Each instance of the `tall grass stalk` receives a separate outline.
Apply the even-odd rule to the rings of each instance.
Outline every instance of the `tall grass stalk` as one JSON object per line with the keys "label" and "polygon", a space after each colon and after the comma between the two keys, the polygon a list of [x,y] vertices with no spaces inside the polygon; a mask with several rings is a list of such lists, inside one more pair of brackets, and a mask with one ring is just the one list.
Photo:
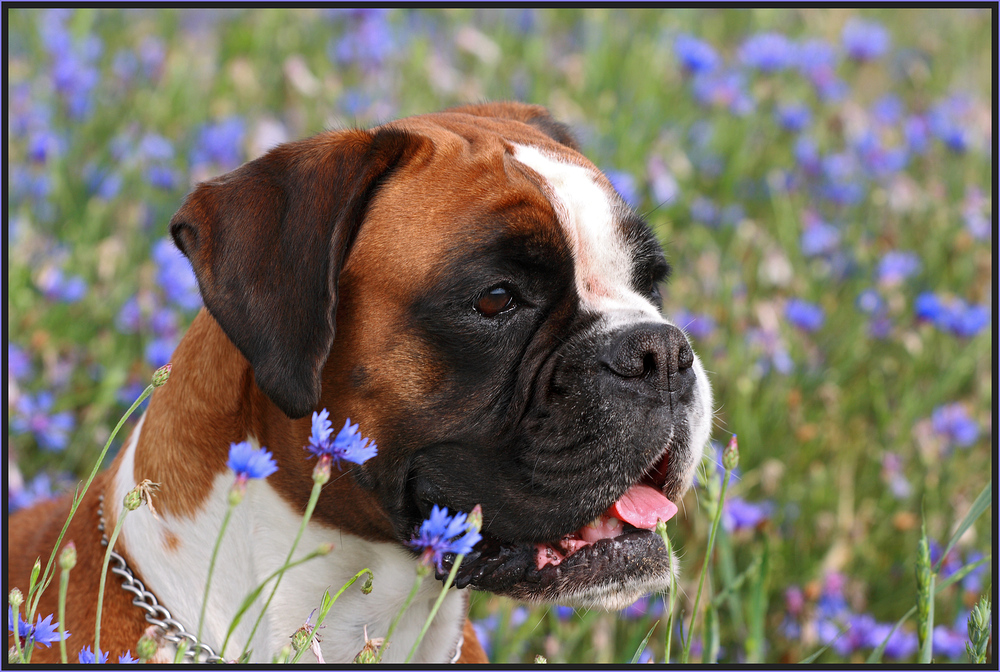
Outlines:
{"label": "tall grass stalk", "polygon": [[114,439],[125,422],[144,400],[151,395],[154,389],[166,383],[169,378],[171,367],[169,363],[156,371],[153,375],[151,384],[147,386],[131,406],[122,416],[107,440],[89,476],[82,489],[78,487],[73,499],[69,514],[58,537],[51,553],[41,580],[38,584],[30,587],[28,601],[31,605],[30,610],[26,610],[27,614],[33,618],[42,594],[51,581],[53,567],[57,552],[76,512],[94,479],[99,472],[104,459]]}
{"label": "tall grass stalk", "polygon": [[60,555],[60,581],[58,601],[58,613],[60,642],[59,640],[61,662],[66,665],[68,661],[65,640],[66,639],[65,624],[65,615],[66,599],[68,590],[70,570],[76,565],[76,550],[73,541],[69,542]]}
{"label": "tall grass stalk", "polygon": [[382,644],[379,648],[379,652],[375,662],[379,663],[388,647],[399,621],[414,599],[425,577],[430,574],[430,567],[423,563],[419,563],[416,568],[416,577],[410,592],[401,608],[394,617]]}
{"label": "tall grass stalk", "polygon": [[372,590],[372,586],[374,577],[370,569],[366,568],[361,570],[357,573],[341,587],[335,595],[331,597],[328,590],[324,592],[316,624],[312,629],[304,645],[295,655],[291,662],[297,663],[306,650],[310,647],[315,637],[317,632],[323,624],[329,612],[336,601],[344,591],[352,585],[363,575],[367,574],[368,578],[362,588],[363,594],[370,594]]}
{"label": "tall grass stalk", "polygon": [[240,657],[246,654],[256,632],[280,584],[285,572],[289,566],[293,555],[313,513],[323,485],[329,477],[329,472],[326,473],[326,479],[318,477],[314,470],[314,483],[301,524],[283,565],[278,571],[274,585],[247,639]]}
{"label": "tall grass stalk", "polygon": [[668,558],[670,575],[670,586],[667,605],[667,614],[665,644],[664,664],[670,664],[670,655],[672,643],[672,633],[674,625],[676,594],[676,571],[673,565],[673,560],[672,545],[666,531],[666,525],[664,521],[658,521],[656,531],[663,540]]}
{"label": "tall grass stalk", "polygon": [[724,470],[720,492],[710,534],[692,610],[691,618],[680,661],[685,664],[689,662],[690,648],[693,638],[694,625],[698,614],[698,609],[710,560],[722,514],[728,482],[732,472],[738,465],[739,455],[736,435],[733,435],[727,447],[723,452],[722,462]]}
{"label": "tall grass stalk", "polygon": [[417,638],[411,648],[405,660],[406,664],[410,662],[430,626],[454,580],[454,578],[461,563],[464,558],[464,554],[458,554],[456,558],[442,589],[429,614]]}
{"label": "tall grass stalk", "polygon": [[212,553],[207,575],[206,580],[196,636],[197,642],[202,643],[202,633],[213,573],[221,543],[231,518],[233,511],[238,503],[231,497],[228,503]]}

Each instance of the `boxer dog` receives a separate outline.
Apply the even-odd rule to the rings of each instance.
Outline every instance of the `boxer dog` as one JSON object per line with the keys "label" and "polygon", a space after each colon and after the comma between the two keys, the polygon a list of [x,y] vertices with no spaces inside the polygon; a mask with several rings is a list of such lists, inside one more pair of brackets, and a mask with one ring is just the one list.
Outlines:
{"label": "boxer dog", "polygon": [[[540,106],[494,102],[399,120],[368,130],[333,131],[283,145],[217,179],[197,185],[170,223],[171,236],[193,265],[205,304],[174,354],[171,380],[158,390],[110,468],[96,479],[66,535],[77,548],[66,617],[71,653],[91,642],[103,547],[99,525],[112,530],[124,495],[145,478],[160,485],[153,498],[156,516],[145,506],[128,515],[115,548],[147,589],[190,632],[197,627],[210,557],[234,477],[225,465],[230,444],[246,440],[270,450],[280,468],[265,481],[251,482],[229,525],[208,596],[202,641],[229,660],[249,644],[255,660],[268,661],[303,624],[327,588],[335,590],[364,566],[374,573],[374,591],[346,590],[318,633],[326,662],[349,662],[370,638],[383,637],[415,581],[416,551],[405,545],[434,504],[464,513],[482,505],[483,538],[461,564],[455,584],[415,656],[416,662],[486,661],[466,617],[468,586],[527,601],[618,608],[668,586],[673,564],[654,528],[689,486],[711,428],[711,393],[706,374],[683,333],[661,315],[659,288],[670,269],[649,225],[624,202],[604,175],[580,154],[572,136]],[[285,560],[313,484],[307,451],[311,413],[325,407],[336,427],[348,418],[377,443],[378,456],[335,475],[324,489],[299,549],[300,556],[328,541],[335,550],[289,571],[253,639],[246,641],[262,605],[259,599],[221,652],[225,631],[242,599]],[[9,519],[9,582],[24,589],[33,560],[47,557],[68,511],[67,498],[17,513]],[[114,655],[134,647],[147,624],[116,576],[108,576],[101,644]],[[428,579],[402,620],[383,660],[403,661],[442,586]],[[41,615],[56,612],[55,588],[41,602]],[[34,660],[53,661],[57,647],[37,651]],[[97,496],[105,495],[102,522]]]}

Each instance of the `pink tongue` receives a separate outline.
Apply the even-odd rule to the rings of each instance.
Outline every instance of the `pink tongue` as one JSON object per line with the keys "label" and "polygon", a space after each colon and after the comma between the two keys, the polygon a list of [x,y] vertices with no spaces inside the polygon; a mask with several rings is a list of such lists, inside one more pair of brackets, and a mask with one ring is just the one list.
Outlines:
{"label": "pink tongue", "polygon": [[640,484],[634,486],[609,508],[607,514],[613,516],[638,528],[651,530],[655,528],[657,521],[661,519],[667,521],[677,513],[677,507],[658,490],[649,486]]}

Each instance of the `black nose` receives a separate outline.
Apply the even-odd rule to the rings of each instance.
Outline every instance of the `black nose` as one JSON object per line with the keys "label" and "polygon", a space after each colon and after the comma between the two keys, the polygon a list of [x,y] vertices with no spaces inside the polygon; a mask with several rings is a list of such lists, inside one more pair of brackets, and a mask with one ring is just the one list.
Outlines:
{"label": "black nose", "polygon": [[692,367],[694,355],[684,334],[677,328],[668,324],[644,323],[627,328],[613,338],[601,359],[603,363],[617,379],[630,385],[645,388],[650,392],[668,392],[679,397],[686,396],[692,389],[695,377]]}

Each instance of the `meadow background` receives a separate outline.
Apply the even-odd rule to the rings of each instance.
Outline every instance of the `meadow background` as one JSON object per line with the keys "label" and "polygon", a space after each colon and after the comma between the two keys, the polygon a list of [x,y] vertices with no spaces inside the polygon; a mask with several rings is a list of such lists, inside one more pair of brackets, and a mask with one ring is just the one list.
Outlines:
{"label": "meadow background", "polygon": [[[742,462],[731,483],[710,576],[719,622],[718,661],[798,662],[833,641],[817,662],[862,661],[915,601],[914,563],[922,519],[937,556],[992,475],[993,163],[992,31],[997,16],[978,9],[767,9],[131,10],[14,10],[8,16],[8,510],[66,491],[90,467],[119,417],[171,353],[201,304],[192,272],[167,237],[166,224],[192,184],[236,167],[276,144],[331,128],[363,125],[484,99],[512,98],[544,105],[574,129],[585,152],[656,229],[675,271],[664,292],[665,313],[688,331],[714,383],[718,442],[738,433]],[[475,593],[472,615],[495,662],[623,662],[664,660],[663,600],[655,595],[618,614],[554,607],[533,608]],[[992,560],[937,596],[934,660],[964,661],[965,617],[976,598],[992,591]],[[668,530],[683,565],[680,604],[686,622],[706,544],[712,488],[697,486]],[[940,579],[992,552],[993,511],[981,517],[944,561]],[[912,619],[890,641],[885,661],[914,661],[917,640]],[[659,620],[644,651],[639,643]]]}

